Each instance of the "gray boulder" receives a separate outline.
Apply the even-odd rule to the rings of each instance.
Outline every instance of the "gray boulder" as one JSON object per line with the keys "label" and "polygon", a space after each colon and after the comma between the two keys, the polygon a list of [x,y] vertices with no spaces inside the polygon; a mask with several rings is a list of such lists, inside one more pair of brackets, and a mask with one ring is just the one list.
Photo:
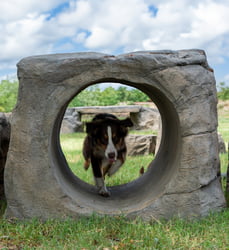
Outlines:
{"label": "gray boulder", "polygon": [[158,131],[160,126],[159,124],[160,122],[160,115],[158,110],[153,108],[141,107],[141,108],[140,112],[136,113],[131,113],[130,116],[134,124],[134,129],[139,130],[149,130]]}
{"label": "gray boulder", "polygon": [[[5,168],[5,192],[7,200],[7,208],[5,214],[7,218],[14,217],[22,219],[35,218],[47,219],[56,218],[62,219],[70,217],[77,218],[90,215],[94,213],[112,215],[124,214],[131,219],[138,216],[146,220],[176,217],[190,218],[204,216],[211,212],[218,211],[225,207],[225,199],[218,173],[219,169],[217,126],[217,95],[214,75],[212,69],[208,65],[205,52],[201,50],[183,50],[179,51],[148,51],[131,53],[115,56],[97,53],[83,53],[44,55],[25,58],[18,63],[19,89],[19,98],[13,114],[10,147]],[[126,184],[109,187],[111,195],[108,199],[98,195],[96,187],[88,184],[75,176],[70,170],[60,146],[59,137],[59,130],[65,111],[63,107],[77,94],[90,85],[107,80],[115,82],[122,82],[145,92],[155,103],[160,111],[163,122],[161,144],[156,157],[149,165],[148,171],[136,180]]]}
{"label": "gray boulder", "polygon": [[9,119],[4,113],[0,113],[0,200],[3,199],[4,199],[4,171],[7,155],[9,146],[10,138],[10,124]]}
{"label": "gray boulder", "polygon": [[154,154],[155,153],[156,143],[156,136],[154,135],[135,135],[131,134],[133,135],[128,135],[126,138],[127,149],[127,153],[129,156],[144,155]]}
{"label": "gray boulder", "polygon": [[83,124],[80,120],[80,114],[73,108],[68,108],[65,113],[61,126],[61,133],[67,133],[82,132],[83,130]]}
{"label": "gray boulder", "polygon": [[218,139],[219,149],[219,153],[226,153],[226,146],[224,141],[220,133],[218,133]]}

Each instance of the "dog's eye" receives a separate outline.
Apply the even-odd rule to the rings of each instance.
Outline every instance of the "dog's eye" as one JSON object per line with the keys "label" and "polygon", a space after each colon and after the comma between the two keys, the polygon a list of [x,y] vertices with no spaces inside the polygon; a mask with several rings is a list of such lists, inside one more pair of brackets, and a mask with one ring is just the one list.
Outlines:
{"label": "dog's eye", "polygon": [[114,143],[118,143],[119,139],[115,134],[114,136],[113,134],[112,139]]}
{"label": "dog's eye", "polygon": [[100,139],[102,143],[103,144],[107,144],[108,142],[108,137],[109,136],[105,135],[100,138]]}

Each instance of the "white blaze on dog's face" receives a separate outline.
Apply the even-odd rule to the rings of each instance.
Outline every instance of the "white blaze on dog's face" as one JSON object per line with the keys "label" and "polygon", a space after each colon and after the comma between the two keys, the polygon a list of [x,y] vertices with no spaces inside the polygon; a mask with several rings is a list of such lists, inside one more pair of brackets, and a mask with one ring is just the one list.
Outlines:
{"label": "white blaze on dog's face", "polygon": [[[107,119],[101,120],[103,119],[94,120],[88,124],[87,122],[86,131],[90,138],[91,138],[92,142],[93,155],[104,161],[106,161],[105,166],[109,161],[109,164],[114,164],[117,160],[119,156],[122,157],[126,150],[125,142],[125,138],[128,132],[127,127],[131,127],[133,124],[129,117],[124,120],[120,120],[112,118],[113,119]],[[123,163],[123,158],[122,161]]]}
{"label": "white blaze on dog's face", "polygon": [[108,160],[112,163],[117,160],[117,150],[113,142],[112,137],[112,130],[111,126],[107,126],[107,130],[108,142],[105,152],[105,155]]}

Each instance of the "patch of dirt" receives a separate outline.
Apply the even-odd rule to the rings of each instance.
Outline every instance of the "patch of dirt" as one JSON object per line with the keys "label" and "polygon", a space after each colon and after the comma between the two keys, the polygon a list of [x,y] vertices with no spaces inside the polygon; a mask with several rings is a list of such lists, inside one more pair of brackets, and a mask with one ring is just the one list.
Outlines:
{"label": "patch of dirt", "polygon": [[218,107],[217,105],[219,114],[223,114],[227,115],[225,114],[229,115],[229,100],[224,101],[220,100],[218,102]]}

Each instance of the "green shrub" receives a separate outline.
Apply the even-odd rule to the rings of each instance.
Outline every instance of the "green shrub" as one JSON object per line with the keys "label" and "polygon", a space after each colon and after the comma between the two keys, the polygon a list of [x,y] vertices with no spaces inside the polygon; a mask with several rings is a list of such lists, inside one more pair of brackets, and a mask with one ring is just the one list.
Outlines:
{"label": "green shrub", "polygon": [[12,111],[15,105],[16,105],[18,89],[18,83],[17,81],[11,82],[7,80],[2,80],[0,84],[0,112],[8,112]]}
{"label": "green shrub", "polygon": [[218,94],[218,98],[221,100],[229,100],[229,87],[227,86],[226,85],[224,82],[220,82],[218,87],[219,89]]}

